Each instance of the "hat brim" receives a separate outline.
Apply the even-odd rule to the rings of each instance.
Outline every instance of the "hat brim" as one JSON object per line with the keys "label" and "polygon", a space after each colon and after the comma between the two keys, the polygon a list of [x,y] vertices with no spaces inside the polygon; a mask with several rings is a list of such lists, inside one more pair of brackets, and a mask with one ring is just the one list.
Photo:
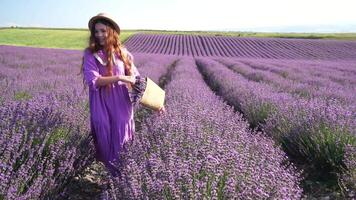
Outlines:
{"label": "hat brim", "polygon": [[111,23],[118,34],[120,34],[120,28],[116,22],[112,19],[108,17],[104,16],[95,16],[91,18],[88,23],[88,28],[91,30],[93,30],[94,26],[96,21],[102,19],[107,21]]}

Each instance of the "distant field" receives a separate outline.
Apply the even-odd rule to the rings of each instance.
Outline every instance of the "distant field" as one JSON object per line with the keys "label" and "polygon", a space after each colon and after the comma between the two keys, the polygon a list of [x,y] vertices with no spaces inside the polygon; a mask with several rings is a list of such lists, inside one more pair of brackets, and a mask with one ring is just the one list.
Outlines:
{"label": "distant field", "polygon": [[[86,47],[89,35],[89,31],[84,29],[22,29],[10,29],[0,29],[0,44],[9,45],[23,46],[44,47],[54,48],[77,49],[82,49]],[[122,31],[121,40],[124,41],[134,32],[131,31]]]}
{"label": "distant field", "polygon": [[[85,29],[61,29],[39,28],[0,28],[0,44],[7,45],[42,47],[54,48],[77,49],[84,49],[87,45],[87,40],[89,32]],[[356,40],[356,33],[341,33],[329,34],[307,33],[267,33],[245,32],[219,32],[197,31],[166,31],[144,30],[123,30],[121,36],[122,42],[125,42],[127,38],[133,34],[138,33],[165,34],[211,35],[218,36],[254,37],[262,37],[285,38],[321,39],[355,40]]]}

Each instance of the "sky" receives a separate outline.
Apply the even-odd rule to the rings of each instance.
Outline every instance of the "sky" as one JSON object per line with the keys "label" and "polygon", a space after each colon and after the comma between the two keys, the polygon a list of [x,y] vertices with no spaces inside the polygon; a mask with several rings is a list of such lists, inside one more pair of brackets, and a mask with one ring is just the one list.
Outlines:
{"label": "sky", "polygon": [[252,31],[275,32],[356,32],[356,0],[243,0],[129,0],[0,0],[0,27],[18,26],[27,27],[77,28],[87,28],[87,23],[91,17],[101,12],[105,12],[115,17],[121,29],[181,30],[219,31]]}

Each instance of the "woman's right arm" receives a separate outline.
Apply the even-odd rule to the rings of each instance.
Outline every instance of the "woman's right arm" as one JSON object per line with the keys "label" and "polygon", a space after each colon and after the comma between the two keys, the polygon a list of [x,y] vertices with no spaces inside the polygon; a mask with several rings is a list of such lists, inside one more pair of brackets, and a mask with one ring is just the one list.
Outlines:
{"label": "woman's right arm", "polygon": [[128,83],[132,83],[134,84],[136,79],[135,78],[134,76],[117,75],[113,76],[104,77],[106,76],[104,76],[98,77],[97,81],[97,85],[99,86],[103,86],[120,81],[122,81]]}

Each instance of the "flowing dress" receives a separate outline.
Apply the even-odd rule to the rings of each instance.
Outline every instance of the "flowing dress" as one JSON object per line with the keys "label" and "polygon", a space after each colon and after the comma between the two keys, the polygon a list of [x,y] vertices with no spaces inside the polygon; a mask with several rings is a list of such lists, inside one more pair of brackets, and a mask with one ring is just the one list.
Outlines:
{"label": "flowing dress", "polygon": [[[121,81],[111,84],[109,89],[105,86],[97,86],[97,78],[103,76],[107,73],[106,60],[107,62],[107,57],[103,50],[99,50],[96,55],[90,52],[87,48],[84,52],[83,70],[85,83],[88,85],[89,89],[90,121],[91,131],[94,141],[95,148],[96,150],[95,157],[98,161],[102,161],[112,176],[116,176],[120,173],[112,162],[118,161],[118,156],[123,147],[124,143],[133,139],[135,130],[133,106],[130,100],[128,89],[126,84]],[[115,64],[113,64],[113,75],[125,75],[124,64],[120,58],[115,55]],[[132,64],[134,75],[139,77],[139,73],[136,67]],[[127,51],[128,55],[133,60],[132,55]]]}

